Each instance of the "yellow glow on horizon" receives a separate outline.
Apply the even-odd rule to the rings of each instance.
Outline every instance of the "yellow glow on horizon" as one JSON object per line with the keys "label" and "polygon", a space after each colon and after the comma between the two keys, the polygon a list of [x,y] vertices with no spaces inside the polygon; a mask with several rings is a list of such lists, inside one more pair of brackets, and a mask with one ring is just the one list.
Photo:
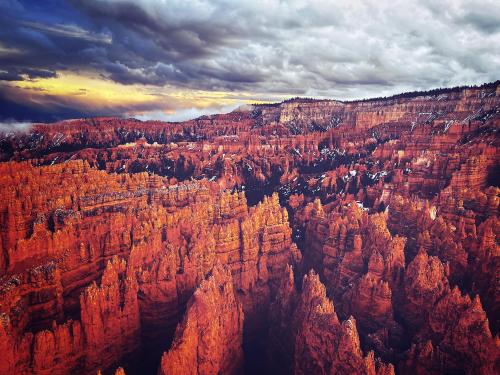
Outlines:
{"label": "yellow glow on horizon", "polygon": [[130,107],[132,112],[139,114],[154,110],[159,110],[167,114],[171,114],[182,108],[196,108],[200,109],[245,104],[252,104],[265,101],[255,100],[255,94],[242,92],[206,91],[172,87],[167,85],[162,87],[136,84],[130,85],[124,85],[96,75],[84,74],[78,74],[74,72],[63,71],[58,73],[57,77],[12,82],[17,88],[28,91],[33,95],[65,97],[80,103],[98,108],[120,106],[124,108]]}
{"label": "yellow glow on horizon", "polygon": [[84,75],[78,75],[74,73],[68,73],[64,72],[53,78],[44,78],[33,80],[18,81],[16,85],[21,88],[28,89],[42,89],[45,94],[51,95],[77,97],[84,101],[112,104],[139,103],[151,101],[152,96],[140,87],[122,85],[106,80]]}

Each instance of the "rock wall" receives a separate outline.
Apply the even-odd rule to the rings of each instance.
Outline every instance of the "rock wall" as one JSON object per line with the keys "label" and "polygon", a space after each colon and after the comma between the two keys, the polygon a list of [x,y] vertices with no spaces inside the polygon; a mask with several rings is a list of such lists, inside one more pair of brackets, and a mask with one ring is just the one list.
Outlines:
{"label": "rock wall", "polygon": [[236,374],[241,373],[243,366],[243,327],[244,315],[242,307],[237,301],[233,288],[231,274],[220,266],[216,266],[207,279],[203,280],[189,301],[187,310],[182,322],[178,327],[171,349],[163,355],[158,373],[162,375],[175,374]]}
{"label": "rock wall", "polygon": [[[493,253],[499,250],[491,243],[492,233],[488,228],[499,219],[493,217],[479,226],[480,230],[473,223],[468,234],[455,228],[442,217],[435,214],[427,201],[416,210],[414,203],[396,195],[385,213],[369,214],[354,204],[324,207],[317,201],[308,221],[305,238],[306,248],[304,260],[317,269],[335,303],[335,307],[343,319],[354,316],[366,346],[387,361],[394,363],[399,373],[416,373],[434,374],[464,371],[468,373],[493,374],[499,362],[500,349],[498,339],[490,333],[497,320],[489,321],[480,298],[489,306],[497,306],[498,297],[488,285],[487,293],[479,285],[467,281],[482,278],[477,275],[477,267],[483,267],[491,272],[497,272]],[[420,246],[417,254],[410,260],[404,258],[411,256],[413,246]],[[413,236],[414,243],[408,243],[403,235]],[[490,272],[487,277],[490,281],[496,277]],[[406,345],[411,345],[410,350],[405,350]],[[482,258],[479,254],[490,254]]]}
{"label": "rock wall", "polygon": [[[234,285],[250,323],[265,319],[265,309],[287,264],[300,261],[300,254],[292,241],[286,210],[280,207],[276,194],[250,209],[243,194],[221,192],[218,186],[207,182],[163,185],[169,181],[148,174],[126,175],[111,175],[91,168],[83,161],[72,161],[67,163],[39,168],[26,163],[16,164],[17,172],[8,177],[25,183],[4,188],[29,189],[29,193],[12,191],[5,195],[7,210],[17,209],[16,223],[4,226],[9,251],[4,255],[6,275],[2,288],[3,341],[12,343],[8,361],[3,362],[6,373],[16,370],[36,373],[45,368],[55,373],[86,372],[111,366],[141,345],[141,340],[153,346],[162,341],[167,345],[193,291],[217,261],[230,268]],[[54,345],[59,351],[50,350]]]}
{"label": "rock wall", "polygon": [[394,374],[394,367],[383,363],[379,359],[375,360],[372,351],[365,357],[361,348],[355,320],[352,316],[340,323],[335,310],[332,301],[327,298],[325,286],[320,282],[318,275],[312,271],[304,276],[300,294],[295,289],[293,272],[288,267],[288,276],[285,275],[280,292],[272,306],[273,311],[271,315],[274,319],[271,323],[270,338],[276,345],[272,348],[282,348],[286,357],[292,358],[291,367],[284,373],[305,374]]}

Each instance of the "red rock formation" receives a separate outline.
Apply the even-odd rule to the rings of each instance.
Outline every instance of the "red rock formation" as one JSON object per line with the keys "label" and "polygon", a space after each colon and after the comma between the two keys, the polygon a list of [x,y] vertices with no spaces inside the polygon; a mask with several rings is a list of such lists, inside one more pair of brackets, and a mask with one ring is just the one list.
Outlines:
{"label": "red rock formation", "polygon": [[80,297],[81,315],[82,325],[86,340],[86,362],[88,368],[104,367],[111,363],[117,362],[124,354],[132,352],[139,344],[140,325],[139,308],[137,297],[138,286],[134,274],[127,271],[125,261],[114,257],[112,261],[109,261],[103,274],[99,288],[95,283],[88,287]]}
{"label": "red rock formation", "polygon": [[392,238],[385,223],[385,218],[382,214],[370,215],[362,211],[355,203],[343,208],[343,212],[331,212],[326,215],[319,202],[314,215],[307,227],[306,242],[318,244],[310,249],[316,253],[307,254],[313,258],[312,263],[320,270],[325,279],[327,288],[333,293],[335,299],[339,301],[339,308],[344,317],[355,315],[362,326],[370,331],[374,331],[389,324],[393,326],[392,295],[391,288],[399,288],[401,272],[404,267],[404,250],[405,240],[397,236]]}
{"label": "red rock formation", "polygon": [[[126,374],[123,368],[122,367],[118,367],[116,370],[114,375],[126,375]],[[98,375],[102,375],[102,372],[99,370],[97,374]]]}
{"label": "red rock formation", "polygon": [[285,277],[283,284],[284,289],[273,305],[273,324],[281,328],[270,332],[272,342],[281,342],[281,346],[293,359],[292,371],[296,374],[394,374],[394,369],[392,365],[387,365],[375,360],[372,351],[364,358],[361,348],[355,319],[351,317],[341,323],[336,315],[332,301],[326,297],[326,289],[320,281],[318,275],[312,271],[304,277],[301,294],[297,299],[293,290],[293,274],[289,268],[289,276]]}
{"label": "red rock formation", "polygon": [[[497,365],[500,297],[497,279],[500,272],[498,188],[499,143],[498,82],[477,87],[348,103],[299,99],[176,123],[104,118],[65,121],[49,125],[37,124],[26,134],[0,134],[0,342],[4,360],[0,362],[0,373],[52,374],[109,372],[121,365],[132,374],[135,362],[148,366],[140,370],[155,372],[193,293],[217,263],[230,269],[235,297],[245,313],[244,346],[250,355],[268,354],[267,366],[291,372],[295,363],[324,371],[331,366],[342,370],[346,357],[368,372],[390,372],[393,368],[373,359],[378,356],[405,374],[414,366],[418,373],[474,372],[490,373]],[[291,324],[293,313],[307,295],[296,290],[288,265],[293,265],[298,278],[303,270],[315,268],[333,301],[315,297],[326,310],[310,308],[312,319],[304,317]],[[335,354],[318,344],[321,330],[326,330],[335,349],[343,339],[347,350]],[[360,344],[375,354],[362,355]],[[302,354],[296,358],[296,338]],[[344,323],[333,323],[337,315]]]}
{"label": "red rock formation", "polygon": [[171,349],[163,355],[158,373],[162,374],[236,374],[241,372],[243,364],[243,324],[244,316],[241,304],[238,303],[234,293],[231,275],[229,271],[216,266],[206,280],[202,281],[188,303],[187,312],[182,322],[178,327]]}
{"label": "red rock formation", "polygon": [[84,340],[80,322],[67,321],[64,325],[53,325],[52,329],[41,331],[35,334],[28,333],[18,338],[7,315],[2,315],[2,321],[0,325],[0,342],[2,353],[2,361],[0,361],[0,374],[7,374],[23,373],[50,374],[58,373],[62,374],[69,373],[80,364],[83,356]]}
{"label": "red rock formation", "polygon": [[405,309],[406,315],[403,317],[410,322],[410,326],[416,328],[421,326],[427,319],[438,299],[449,289],[449,285],[447,277],[449,272],[446,266],[441,263],[438,258],[428,256],[425,250],[421,248],[418,254],[409,265],[405,273],[405,295],[408,303]]}
{"label": "red rock formation", "polygon": [[[3,185],[8,199],[4,204],[18,207],[17,223],[4,225],[7,252],[5,266],[12,276],[2,286],[3,303],[0,307],[8,322],[6,329],[14,346],[32,342],[31,330],[50,329],[52,320],[63,324],[68,318],[77,319],[82,339],[62,350],[67,352],[67,363],[58,363],[53,373],[63,373],[84,361],[86,369],[106,368],[137,348],[142,336],[155,345],[161,340],[168,341],[184,307],[196,287],[217,261],[231,268],[235,287],[251,326],[266,319],[267,307],[287,264],[300,261],[300,254],[292,241],[286,210],[280,207],[277,195],[267,198],[260,204],[249,209],[244,195],[221,192],[216,184],[204,182],[170,186],[166,180],[145,174],[127,175],[109,175],[91,168],[85,162],[76,161],[37,169],[25,162],[15,175],[8,164],[3,165],[9,173],[4,176],[11,185]],[[40,361],[48,369],[53,359],[30,360],[42,354],[27,349],[12,351],[13,367],[33,372]],[[115,254],[125,258],[128,264],[113,261],[105,270],[104,266]],[[14,185],[16,180],[24,179],[27,185]],[[91,285],[102,276],[101,286]],[[10,193],[11,186],[17,186],[18,193]],[[86,180],[84,188],[78,185]],[[49,340],[40,336],[37,340]],[[29,193],[18,190],[29,189]]]}
{"label": "red rock formation", "polygon": [[[498,339],[492,336],[479,296],[474,297],[472,301],[468,295],[462,295],[457,286],[450,290],[446,278],[446,272],[440,261],[436,258],[427,256],[423,248],[409,266],[405,283],[407,298],[411,303],[404,308],[407,318],[411,320],[411,327],[418,330],[415,339],[416,343],[407,354],[407,361],[401,364],[405,372],[415,371],[420,374],[433,374],[443,372],[465,371],[467,373],[492,374],[496,373],[500,357],[500,348]],[[414,311],[418,305],[420,315]]]}
{"label": "red rock formation", "polygon": [[118,360],[126,353],[133,351],[139,343],[140,323],[137,296],[137,284],[134,278],[126,275],[126,262],[115,257],[112,261],[108,262],[99,288],[95,283],[86,289],[81,298],[81,321],[68,321],[60,326],[53,321],[52,326],[35,334],[28,333],[16,338],[16,327],[12,325],[7,316],[2,326],[2,343],[9,343],[4,352],[6,361],[2,361],[2,373],[17,372],[43,374],[66,373],[74,371],[85,373],[94,368],[107,366]]}
{"label": "red rock formation", "polygon": [[[413,342],[412,348],[406,355],[406,360],[396,364],[405,373],[411,373],[410,368],[414,365],[423,373],[453,372],[463,368],[471,374],[478,368],[479,373],[490,374],[497,365],[500,351],[497,340],[492,336],[486,316],[478,295],[472,303],[468,296],[463,297],[456,287],[451,289],[450,283],[463,279],[464,275],[485,282],[477,285],[491,307],[496,305],[496,293],[488,287],[488,292],[479,285],[490,285],[495,267],[492,258],[494,236],[490,228],[494,218],[481,225],[482,237],[478,237],[475,224],[468,230],[459,231],[443,217],[436,214],[428,202],[416,208],[411,201],[396,197],[390,203],[389,214],[367,214],[353,204],[323,207],[318,201],[311,210],[309,222],[306,227],[306,259],[318,269],[336,302],[336,309],[345,319],[350,315],[355,316],[366,344],[384,358],[396,360],[395,355],[404,339]],[[391,222],[390,227],[397,233],[408,235],[414,238],[406,246],[421,246],[418,253],[409,264],[405,267],[405,239],[397,236],[392,237],[386,224],[387,219]],[[485,279],[473,274],[476,265],[488,271]],[[464,261],[460,260],[466,247],[474,257],[469,263],[466,256]],[[473,346],[477,348],[469,353],[466,348]],[[437,256],[428,256],[427,249]],[[423,364],[415,365],[419,361],[427,361]],[[451,261],[444,264],[440,259]]]}

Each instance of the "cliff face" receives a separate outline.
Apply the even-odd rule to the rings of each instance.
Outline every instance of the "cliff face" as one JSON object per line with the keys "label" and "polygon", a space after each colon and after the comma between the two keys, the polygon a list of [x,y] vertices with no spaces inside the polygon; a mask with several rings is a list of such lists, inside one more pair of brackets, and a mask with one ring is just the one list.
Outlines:
{"label": "cliff face", "polygon": [[2,339],[11,344],[5,347],[4,354],[6,360],[2,362],[2,373],[14,373],[20,370],[25,373],[31,372],[39,374],[65,373],[104,366],[114,363],[125,354],[134,350],[139,343],[140,322],[137,295],[137,284],[135,278],[126,275],[126,262],[115,257],[106,266],[99,287],[94,283],[85,289],[81,297],[81,321],[69,321],[60,325],[53,321],[52,326],[34,334],[29,333],[20,336],[15,330],[20,328],[10,324],[9,320],[3,322]]}
{"label": "cliff face", "polygon": [[[25,163],[16,165],[18,173],[5,176],[12,179],[10,187],[4,186],[6,191],[15,185],[17,190],[6,192],[6,208],[16,223],[4,225],[5,237],[4,269],[7,273],[2,289],[2,309],[5,339],[13,343],[9,362],[3,363],[6,372],[16,369],[38,372],[38,364],[57,373],[65,373],[69,369],[85,371],[108,367],[139,346],[142,339],[152,343],[168,340],[181,316],[186,304],[196,287],[217,261],[229,267],[233,275],[234,284],[250,324],[265,318],[265,309],[287,264],[297,262],[301,256],[291,239],[286,210],[280,207],[276,194],[250,209],[243,194],[221,192],[215,184],[205,182],[166,186],[161,178],[145,174],[129,175],[112,175],[90,168],[85,162],[73,161],[63,164],[36,169]],[[51,345],[60,348],[61,353],[50,351]],[[101,279],[100,286],[91,283]],[[16,185],[15,180],[26,183]],[[50,340],[55,344],[42,344]],[[29,189],[29,193],[18,190]]]}
{"label": "cliff face", "polygon": [[237,301],[234,294],[231,275],[229,271],[216,266],[207,279],[203,280],[189,301],[185,317],[177,329],[171,349],[163,355],[158,374],[234,374],[241,373],[243,366],[243,312],[242,307]]}
{"label": "cliff face", "polygon": [[139,345],[140,327],[139,306],[137,297],[138,287],[136,279],[132,273],[127,275],[127,265],[125,261],[114,257],[107,265],[102,276],[100,288],[93,284],[84,290],[80,297],[81,319],[86,341],[86,356],[87,368],[102,367],[110,363],[115,363],[125,354],[133,351]]}
{"label": "cliff face", "polygon": [[480,87],[349,103],[300,99],[177,123],[148,122],[111,118],[83,119],[36,125],[26,134],[0,134],[0,350],[4,353],[0,373],[52,374],[109,372],[148,373],[198,372],[349,373],[494,373],[499,364],[500,297],[497,279],[500,273],[499,228],[499,82]]}
{"label": "cliff face", "polygon": [[281,291],[272,306],[271,316],[275,319],[271,323],[270,340],[275,343],[277,347],[283,348],[285,356],[293,359],[288,371],[299,374],[394,374],[394,369],[392,365],[386,365],[379,360],[375,361],[373,351],[364,357],[360,342],[355,320],[352,316],[341,323],[338,318],[331,300],[326,297],[326,289],[319,279],[318,275],[312,271],[303,277],[302,289],[300,293],[295,290],[293,273],[289,267],[288,274],[283,280]]}
{"label": "cliff face", "polygon": [[[386,359],[395,361],[398,352],[408,358],[397,366],[403,373],[411,373],[414,365],[420,368],[420,373],[434,373],[459,371],[464,368],[467,373],[493,374],[500,358],[498,340],[493,337],[488,320],[479,295],[481,287],[467,285],[466,280],[474,279],[477,265],[484,264],[480,257],[475,255],[478,251],[492,245],[487,238],[492,238],[489,229],[479,234],[474,223],[467,238],[455,228],[450,231],[449,226],[441,216],[435,217],[428,204],[418,211],[417,218],[412,217],[411,208],[401,212],[407,219],[397,223],[392,232],[398,234],[392,238],[387,225],[392,213],[399,215],[399,206],[389,206],[388,213],[368,215],[356,205],[342,206],[329,212],[318,203],[316,208],[311,211],[305,238],[307,252],[305,260],[318,269],[335,301],[335,305],[342,317],[355,316],[367,346]],[[405,267],[405,248],[408,255],[411,250],[398,228],[408,229],[407,221],[413,221],[413,235],[417,234],[416,245],[420,246],[417,254]],[[489,290],[481,294],[490,306],[496,305],[497,297]],[[460,251],[465,253],[462,267],[452,268],[453,264],[461,260]],[[460,292],[457,280],[464,289],[476,295],[472,298]],[[409,352],[400,353],[406,341],[413,343]],[[481,224],[480,228],[489,227],[493,218]],[[436,230],[439,234],[434,241],[429,239]],[[395,197],[395,202],[401,203],[402,197]],[[478,347],[472,352],[464,348]],[[436,256],[429,256],[427,251],[431,251]],[[464,239],[469,246],[463,246]]]}

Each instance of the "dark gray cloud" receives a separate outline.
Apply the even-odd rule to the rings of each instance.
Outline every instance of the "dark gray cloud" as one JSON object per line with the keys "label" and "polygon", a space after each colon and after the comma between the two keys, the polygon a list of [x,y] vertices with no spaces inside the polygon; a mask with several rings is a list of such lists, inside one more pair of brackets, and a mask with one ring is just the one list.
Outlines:
{"label": "dark gray cloud", "polygon": [[21,122],[52,122],[72,118],[78,118],[100,116],[131,117],[135,114],[146,112],[152,112],[160,108],[164,111],[173,111],[190,105],[181,100],[163,95],[153,96],[150,102],[128,103],[110,103],[94,101],[89,102],[86,97],[85,89],[81,89],[72,95],[64,96],[51,94],[40,88],[25,88],[0,84],[0,122],[5,124]]}
{"label": "dark gray cloud", "polygon": [[498,7],[494,13],[490,13],[488,9],[484,9],[480,8],[473,10],[464,15],[461,19],[463,22],[481,30],[486,33],[497,33],[500,29],[500,7]]}
{"label": "dark gray cloud", "polygon": [[76,0],[72,3],[95,21],[98,27],[109,26],[113,31],[114,43],[127,48],[126,54],[115,49],[109,54],[115,57],[103,67],[109,77],[121,83],[168,84],[212,90],[244,90],[258,92],[305,94],[309,95],[362,97],[367,95],[386,94],[409,89],[422,89],[438,86],[480,82],[497,79],[499,75],[500,37],[498,28],[500,11],[494,1],[451,1],[435,2],[390,1],[237,1],[118,1]]}
{"label": "dark gray cloud", "polygon": [[0,85],[0,121],[3,125],[1,130],[5,130],[10,126],[14,131],[16,127],[13,125],[19,122],[52,122],[69,118],[79,118],[88,116],[94,114],[101,114],[92,109],[89,113],[84,106],[69,102],[63,98],[51,97],[46,97],[42,94],[25,92],[15,88]]}
{"label": "dark gray cloud", "polygon": [[122,84],[138,84],[208,90],[241,91],[255,93],[255,99],[274,94],[320,96],[347,98],[387,95],[410,90],[494,81],[500,77],[500,5],[494,0],[395,1],[263,0],[168,0],[66,0],[27,1],[5,0],[0,6],[0,80],[36,79],[55,75],[62,70],[93,73]]}
{"label": "dark gray cloud", "polygon": [[57,76],[56,71],[32,68],[28,67],[20,68],[13,67],[7,71],[0,71],[0,81],[20,81],[25,79],[48,78],[53,78]]}

